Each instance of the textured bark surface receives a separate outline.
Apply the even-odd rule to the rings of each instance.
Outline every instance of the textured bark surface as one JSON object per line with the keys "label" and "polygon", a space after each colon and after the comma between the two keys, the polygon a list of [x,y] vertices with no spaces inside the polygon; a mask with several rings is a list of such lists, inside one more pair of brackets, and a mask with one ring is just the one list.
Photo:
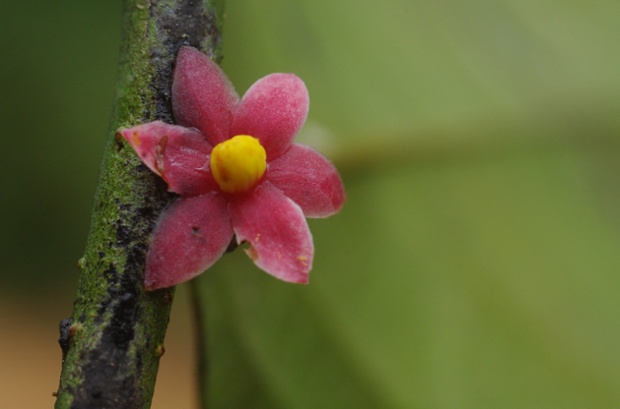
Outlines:
{"label": "textured bark surface", "polygon": [[173,296],[173,289],[145,292],[142,283],[145,259],[151,232],[162,209],[174,198],[167,194],[165,184],[146,168],[127,144],[114,136],[116,129],[158,119],[168,122],[173,121],[170,103],[170,84],[175,54],[182,44],[191,44],[216,59],[221,56],[220,27],[223,1],[155,0],[126,0],[124,7],[124,35],[119,66],[119,81],[109,143],[104,156],[90,233],[84,256],[80,261],[81,276],[72,318],[61,321],[59,342],[63,353],[63,365],[55,408],[150,408],[159,361],[164,351],[163,343]]}

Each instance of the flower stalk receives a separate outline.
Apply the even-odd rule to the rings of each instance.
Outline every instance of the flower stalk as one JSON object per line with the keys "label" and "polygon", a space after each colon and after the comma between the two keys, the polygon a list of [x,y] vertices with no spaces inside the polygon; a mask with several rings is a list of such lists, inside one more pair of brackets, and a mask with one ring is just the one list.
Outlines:
{"label": "flower stalk", "polygon": [[170,88],[174,57],[182,44],[192,45],[218,60],[221,52],[220,27],[223,0],[124,0],[123,40],[119,68],[119,80],[109,143],[105,151],[89,236],[84,256],[79,262],[80,280],[72,317],[62,322],[59,342],[63,351],[63,364],[55,408],[150,408],[160,358],[164,352],[164,338],[173,296],[173,288],[148,292],[144,290],[143,277],[147,249],[155,223],[170,198],[162,181],[145,167],[128,146],[114,138],[115,130],[132,124],[160,120],[171,122]]}

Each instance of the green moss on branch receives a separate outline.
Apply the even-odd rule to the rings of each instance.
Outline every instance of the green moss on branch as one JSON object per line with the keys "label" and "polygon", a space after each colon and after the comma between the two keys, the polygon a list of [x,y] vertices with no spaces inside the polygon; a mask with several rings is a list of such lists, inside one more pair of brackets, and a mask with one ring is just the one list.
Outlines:
{"label": "green moss on branch", "polygon": [[170,103],[170,84],[174,58],[181,44],[191,44],[218,59],[221,54],[220,29],[222,1],[158,0],[126,0],[124,7],[124,37],[121,53],[116,104],[110,134],[110,140],[105,152],[93,214],[91,229],[84,256],[79,263],[81,271],[79,287],[71,319],[62,322],[60,342],[63,352],[63,365],[55,409],[82,408],[149,408],[151,401],[173,295],[172,289],[145,292],[142,283],[145,259],[151,232],[161,211],[172,198],[166,193],[165,185],[143,165],[127,144],[113,137],[116,129],[158,119],[172,123]]}

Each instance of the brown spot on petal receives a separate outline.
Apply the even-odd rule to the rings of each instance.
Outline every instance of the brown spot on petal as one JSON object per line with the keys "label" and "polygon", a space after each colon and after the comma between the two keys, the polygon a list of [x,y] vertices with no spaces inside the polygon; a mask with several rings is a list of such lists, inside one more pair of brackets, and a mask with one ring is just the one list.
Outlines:
{"label": "brown spot on petal", "polygon": [[304,256],[298,256],[297,258],[299,261],[303,266],[307,266],[308,264],[308,258]]}
{"label": "brown spot on petal", "polygon": [[250,247],[246,249],[246,252],[250,258],[254,261],[258,260],[259,256],[258,252],[252,247],[250,245]]}
{"label": "brown spot on petal", "polygon": [[138,131],[134,131],[132,134],[132,144],[137,147],[141,145],[141,141],[139,137],[139,133]]}
{"label": "brown spot on petal", "polygon": [[155,150],[155,160],[154,165],[158,173],[164,177],[164,156],[168,141],[168,135],[164,135],[161,139],[158,145]]}

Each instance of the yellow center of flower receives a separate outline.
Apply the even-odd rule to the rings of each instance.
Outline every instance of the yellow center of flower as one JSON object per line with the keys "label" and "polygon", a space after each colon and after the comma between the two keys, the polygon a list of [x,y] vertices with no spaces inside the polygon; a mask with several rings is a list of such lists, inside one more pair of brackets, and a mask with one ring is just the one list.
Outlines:
{"label": "yellow center of flower", "polygon": [[235,193],[244,192],[255,186],[265,172],[266,168],[266,153],[258,139],[248,135],[238,135],[215,146],[211,154],[210,161],[210,168],[215,179],[222,191],[229,193]]}

